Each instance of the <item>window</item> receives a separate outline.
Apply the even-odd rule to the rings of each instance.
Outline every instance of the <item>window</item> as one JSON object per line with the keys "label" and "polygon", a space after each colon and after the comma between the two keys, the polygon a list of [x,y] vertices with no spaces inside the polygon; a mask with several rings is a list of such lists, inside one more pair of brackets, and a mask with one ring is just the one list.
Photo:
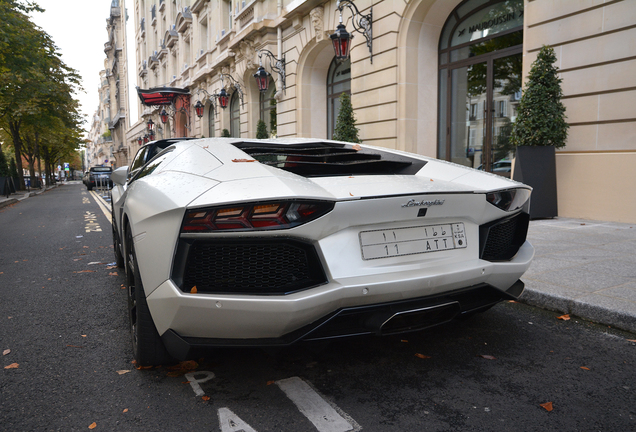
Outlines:
{"label": "window", "polygon": [[212,105],[210,105],[208,109],[208,133],[209,133],[208,137],[214,137],[215,135],[215,121],[214,110]]}
{"label": "window", "polygon": [[239,95],[236,90],[231,96],[230,107],[230,133],[232,137],[240,137],[240,99]]}
{"label": "window", "polygon": [[267,92],[261,92],[259,96],[260,120],[264,121],[270,134],[275,136],[277,131],[277,121],[276,100],[274,97],[276,90],[272,77],[271,76]]}
{"label": "window", "polygon": [[327,80],[327,136],[330,140],[333,136],[336,121],[340,108],[339,96],[343,93],[351,94],[351,66],[350,59],[340,62],[334,58],[329,68]]}

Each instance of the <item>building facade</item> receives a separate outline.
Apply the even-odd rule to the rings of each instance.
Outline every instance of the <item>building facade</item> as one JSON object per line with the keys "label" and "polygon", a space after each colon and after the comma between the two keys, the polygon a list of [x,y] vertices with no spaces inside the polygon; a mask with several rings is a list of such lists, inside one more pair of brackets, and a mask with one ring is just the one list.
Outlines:
{"label": "building facade", "polygon": [[[557,151],[559,215],[569,217],[636,222],[636,191],[616,185],[636,185],[636,71],[636,3],[631,0],[606,1],[598,0],[404,0],[354,0],[359,13],[344,6],[342,22],[354,37],[349,61],[336,61],[330,36],[339,24],[340,13],[334,0],[134,0],[137,82],[140,89],[168,88],[186,90],[188,95],[175,98],[170,106],[146,106],[137,101],[142,118],[128,130],[127,139],[131,159],[150,118],[157,125],[155,138],[183,136],[230,136],[254,139],[258,121],[265,120],[269,133],[282,137],[332,138],[340,93],[349,92],[363,143],[423,154],[509,176],[514,154],[507,140],[526,76],[542,44],[555,47],[562,79],[570,131],[566,147]],[[253,77],[261,63],[272,75],[269,91],[261,94]],[[353,27],[362,14],[371,22],[371,43]],[[266,50],[285,63],[284,79],[272,69]],[[229,96],[227,108],[221,108],[217,96],[224,90]],[[194,111],[198,101],[204,106],[201,118]],[[160,115],[164,109],[167,115],[163,124]]]}

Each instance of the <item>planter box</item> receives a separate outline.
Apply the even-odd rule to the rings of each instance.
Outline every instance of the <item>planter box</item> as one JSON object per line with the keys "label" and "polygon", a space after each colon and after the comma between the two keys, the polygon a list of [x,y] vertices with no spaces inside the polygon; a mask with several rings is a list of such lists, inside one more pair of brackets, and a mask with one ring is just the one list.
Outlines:
{"label": "planter box", "polygon": [[556,171],[555,150],[554,146],[519,146],[516,150],[516,156],[513,175],[513,180],[518,181],[531,186],[533,190],[531,199],[530,214],[531,219],[553,218],[558,216],[557,199]]}

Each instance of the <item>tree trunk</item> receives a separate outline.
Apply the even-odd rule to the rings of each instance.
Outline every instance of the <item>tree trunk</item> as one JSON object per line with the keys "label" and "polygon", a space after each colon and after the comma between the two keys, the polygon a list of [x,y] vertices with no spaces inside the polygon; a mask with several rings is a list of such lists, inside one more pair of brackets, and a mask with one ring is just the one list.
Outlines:
{"label": "tree trunk", "polygon": [[20,190],[25,190],[24,175],[23,176],[22,159],[21,150],[22,144],[20,135],[19,131],[20,127],[20,121],[15,121],[11,120],[13,121],[9,121],[9,125],[14,147],[15,161],[17,169],[18,179],[18,185],[15,187]]}

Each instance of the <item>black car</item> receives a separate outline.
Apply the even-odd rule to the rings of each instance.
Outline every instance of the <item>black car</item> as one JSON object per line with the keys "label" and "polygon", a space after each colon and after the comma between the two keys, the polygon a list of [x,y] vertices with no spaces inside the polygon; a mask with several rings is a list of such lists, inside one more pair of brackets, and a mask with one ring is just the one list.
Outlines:
{"label": "black car", "polygon": [[85,177],[84,182],[88,190],[91,190],[95,187],[107,187],[111,189],[113,185],[111,178],[112,168],[108,167],[96,166],[98,167],[91,167],[86,176]]}

